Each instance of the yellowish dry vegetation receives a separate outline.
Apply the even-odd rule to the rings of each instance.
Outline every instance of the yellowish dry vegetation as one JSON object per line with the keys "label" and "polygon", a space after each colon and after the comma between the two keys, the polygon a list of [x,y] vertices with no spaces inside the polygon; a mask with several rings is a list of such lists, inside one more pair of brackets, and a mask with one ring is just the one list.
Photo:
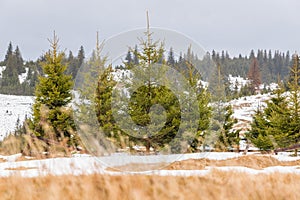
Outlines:
{"label": "yellowish dry vegetation", "polygon": [[260,155],[248,155],[250,156],[245,156],[234,158],[223,160],[213,160],[202,158],[204,159],[192,159],[181,161],[177,161],[166,167],[166,169],[173,170],[199,170],[203,169],[207,166],[242,166],[255,169],[262,169],[267,167],[276,166],[293,166],[300,165],[300,160],[292,161],[280,161],[277,159],[273,157],[265,155],[266,156]]}
{"label": "yellowish dry vegetation", "polygon": [[290,174],[280,174],[276,173],[267,175],[268,174],[252,175],[243,173],[231,172],[223,172],[215,170],[206,176],[202,177],[174,177],[170,176],[166,177],[160,176],[136,175],[111,176],[107,175],[66,176],[52,176],[33,178],[23,178],[15,176],[7,178],[0,179],[0,195],[1,199],[28,199],[32,200],[45,199],[76,199],[80,200],[85,199],[100,199],[127,200],[141,199],[145,200],[150,199],[300,199],[300,193],[298,192],[300,187],[300,175]]}
{"label": "yellowish dry vegetation", "polygon": [[295,166],[300,165],[300,160],[292,161],[280,161],[273,157],[266,155],[247,155],[249,156],[244,156],[223,160],[212,160],[204,158],[200,159],[190,159],[181,161],[177,161],[171,164],[163,163],[148,165],[150,164],[136,164],[138,163],[123,165],[124,166],[119,166],[115,168],[109,168],[106,170],[115,171],[135,171],[154,170],[158,169],[171,170],[202,170],[206,167],[235,166],[242,166],[254,169],[262,169],[267,167],[276,166]]}

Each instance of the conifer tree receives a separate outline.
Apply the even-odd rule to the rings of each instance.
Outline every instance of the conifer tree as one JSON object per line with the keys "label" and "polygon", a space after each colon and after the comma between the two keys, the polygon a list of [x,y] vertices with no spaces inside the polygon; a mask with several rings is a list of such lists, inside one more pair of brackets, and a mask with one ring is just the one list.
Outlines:
{"label": "conifer tree", "polygon": [[174,53],[172,48],[171,46],[168,56],[167,64],[172,67],[176,66],[175,65],[175,62]]}
{"label": "conifer tree", "polygon": [[76,137],[74,134],[75,126],[73,121],[71,109],[68,105],[72,100],[71,93],[72,83],[71,76],[65,74],[66,66],[62,64],[62,61],[64,54],[58,51],[58,46],[59,40],[54,31],[53,40],[49,40],[51,48],[46,54],[45,57],[46,61],[42,63],[44,76],[39,76],[39,82],[36,88],[35,94],[36,98],[33,107],[33,120],[31,124],[31,128],[37,137],[58,141],[67,138],[71,146],[71,138]]}
{"label": "conifer tree", "polygon": [[135,66],[139,64],[138,52],[138,48],[137,45],[136,45],[133,52],[133,63]]}
{"label": "conifer tree", "polygon": [[275,92],[275,96],[271,98],[270,102],[267,102],[267,106],[264,110],[258,109],[255,114],[253,120],[251,124],[251,129],[247,136],[248,138],[254,145],[263,150],[269,150],[280,147],[285,147],[289,146],[290,142],[289,136],[290,132],[290,126],[291,120],[289,106],[286,97],[283,95],[284,91],[283,86],[281,83],[280,79],[278,79],[278,84],[279,86]]}
{"label": "conifer tree", "polygon": [[[160,61],[163,56],[164,49],[161,43],[158,47],[158,42],[153,42],[148,28],[145,34],[147,39],[142,42],[141,46],[142,52],[137,51],[133,53],[138,57],[140,69],[133,70],[134,76],[140,76],[140,79],[145,81],[144,85],[137,90],[133,92],[129,107],[129,112],[134,122],[142,128],[138,132],[142,135],[137,135],[130,138],[133,140],[142,143],[146,148],[146,152],[150,153],[150,147],[162,147],[170,142],[176,135],[179,125],[180,111],[175,109],[174,108],[179,106],[179,102],[171,91],[163,86],[157,86],[155,78],[151,76],[153,68],[152,67]],[[154,130],[162,125],[160,123],[165,121],[159,118],[164,117],[161,113],[150,112],[150,108],[156,104],[162,105],[166,111],[166,122],[162,129],[157,134],[153,134]],[[135,83],[135,78],[133,81],[133,85],[137,85],[140,83]],[[150,123],[153,119],[157,123]]]}
{"label": "conifer tree", "polygon": [[12,42],[10,42],[8,46],[8,47],[5,57],[4,61],[4,65],[8,65],[7,64],[9,57],[13,55],[13,49]]}
{"label": "conifer tree", "polygon": [[259,66],[258,61],[254,56],[252,59],[252,60],[249,70],[248,75],[248,79],[251,81],[250,86],[252,94],[254,94],[256,90],[260,89],[259,88],[260,83],[261,85],[261,78]]}
{"label": "conifer tree", "polygon": [[[290,97],[291,107],[290,105],[291,119],[292,119],[290,125],[291,133],[289,133],[289,136],[292,144],[298,143],[300,139],[300,68],[299,57],[296,53],[293,57],[293,65],[290,70],[290,78],[288,84],[290,95],[289,99]],[[297,154],[297,148],[294,153]]]}
{"label": "conifer tree", "polygon": [[125,58],[125,59],[127,65],[131,65],[133,61],[132,57],[131,52],[129,49]]}
{"label": "conifer tree", "polygon": [[23,64],[24,61],[23,60],[19,47],[17,46],[15,50],[14,54],[16,58],[16,65],[18,74],[24,73],[26,72],[24,67]]}
{"label": "conifer tree", "polygon": [[85,54],[83,46],[80,46],[80,49],[79,49],[77,57],[78,61],[78,67],[79,65],[78,69],[83,63],[85,58]]}
{"label": "conifer tree", "polygon": [[212,92],[212,99],[213,103],[212,110],[212,114],[210,132],[210,137],[215,138],[215,147],[220,150],[225,151],[229,150],[229,148],[233,148],[234,146],[238,148],[239,144],[239,130],[232,130],[233,126],[238,121],[232,117],[233,111],[231,106],[226,105],[226,101],[230,98],[226,96],[226,90],[223,76],[221,72],[221,67],[218,62],[216,69],[212,75],[210,89]]}

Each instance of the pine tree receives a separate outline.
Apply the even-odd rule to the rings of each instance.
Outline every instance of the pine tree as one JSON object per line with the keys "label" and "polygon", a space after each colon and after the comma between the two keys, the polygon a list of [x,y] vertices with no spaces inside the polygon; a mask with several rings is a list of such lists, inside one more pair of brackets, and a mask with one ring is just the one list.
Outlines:
{"label": "pine tree", "polygon": [[24,65],[23,62],[24,62],[19,48],[18,45],[15,50],[14,54],[16,58],[16,65],[18,73],[18,74],[25,73],[26,71],[23,65]]}
{"label": "pine tree", "polygon": [[[129,107],[129,112],[134,122],[141,127],[137,132],[137,135],[130,138],[137,142],[141,142],[146,148],[146,152],[150,153],[150,147],[163,147],[163,145],[169,143],[176,135],[179,126],[178,121],[180,114],[179,110],[174,109],[174,107],[178,107],[179,102],[178,101],[172,92],[163,86],[157,86],[155,82],[156,81],[151,75],[153,72],[153,66],[161,60],[164,51],[162,43],[158,47],[158,42],[153,42],[148,28],[145,34],[147,40],[142,41],[141,47],[142,51],[133,53],[138,57],[140,69],[133,70],[134,76],[140,77],[140,79],[145,81],[144,85],[137,90],[133,92]],[[151,107],[157,104],[162,105],[166,111],[166,122],[162,129],[157,134],[153,134],[156,127],[162,127],[160,123],[165,121],[160,118],[165,116],[160,113],[150,112]],[[133,83],[133,85],[137,85],[140,83]],[[150,123],[150,121],[155,123]]]}
{"label": "pine tree", "polygon": [[229,105],[225,107],[225,116],[224,121],[221,132],[219,135],[218,140],[218,144],[220,148],[220,149],[227,150],[230,148],[232,148],[236,147],[238,152],[239,152],[239,143],[240,139],[239,134],[240,130],[233,130],[233,126],[237,123],[237,119],[233,118],[233,110],[231,105]]}
{"label": "pine tree", "polygon": [[[293,65],[291,69],[290,70],[290,78],[288,84],[290,94],[290,98],[291,106],[290,105],[291,118],[292,120],[290,124],[291,133],[289,135],[292,141],[292,144],[298,143],[300,139],[300,95],[300,68],[299,57],[296,53],[293,57]],[[297,154],[297,148],[294,153]]]}
{"label": "pine tree", "polygon": [[13,55],[13,49],[12,42],[10,42],[8,46],[8,47],[5,57],[4,61],[4,65],[8,65],[7,64],[9,57]]}
{"label": "pine tree", "polygon": [[250,86],[252,94],[254,94],[259,88],[260,83],[261,85],[261,78],[260,71],[258,63],[258,60],[254,57],[252,60],[249,70],[248,75],[248,79],[251,81]]}
{"label": "pine tree", "polygon": [[194,66],[191,62],[187,61],[184,62],[186,62],[185,66],[187,67],[187,71],[189,72],[187,78],[188,79],[191,86],[194,90],[196,92],[199,110],[199,119],[197,132],[192,141],[190,145],[190,151],[194,152],[198,150],[197,149],[201,143],[204,147],[205,145],[205,137],[207,137],[211,119],[212,113],[212,108],[209,104],[211,99],[210,98],[210,94],[208,90],[201,83],[201,75],[196,71]]}
{"label": "pine tree", "polygon": [[105,67],[106,61],[106,57],[102,57],[101,53],[103,48],[104,43],[99,43],[99,36],[97,31],[96,42],[96,48],[94,49],[91,57],[78,72],[75,84],[75,91],[79,96],[78,100],[76,100],[75,104],[78,109],[75,115],[79,134],[82,135],[81,139],[85,144],[89,151],[102,156],[105,153],[110,153],[115,152],[114,146],[109,143],[115,140],[116,134],[113,134],[114,128],[114,124],[111,107],[112,94],[112,90],[115,84],[112,74],[113,70],[111,66]]}
{"label": "pine tree", "polygon": [[129,49],[125,58],[126,63],[127,65],[131,65],[133,63],[132,54],[131,56],[131,52]]}
{"label": "pine tree", "polygon": [[167,64],[172,67],[176,66],[175,65],[175,62],[174,53],[172,48],[171,46],[168,56]]}
{"label": "pine tree", "polygon": [[64,54],[58,51],[58,44],[59,40],[54,31],[53,40],[49,40],[51,46],[51,50],[45,54],[46,61],[42,64],[44,75],[39,77],[39,82],[36,88],[35,94],[36,98],[33,107],[33,120],[31,124],[31,128],[37,137],[58,141],[67,138],[71,146],[71,138],[75,137],[74,132],[75,128],[70,107],[68,105],[71,101],[72,97],[71,96],[72,83],[71,76],[65,74],[66,66],[62,64],[62,61]]}
{"label": "pine tree", "polygon": [[[103,130],[106,137],[116,139],[115,136],[120,137],[116,134],[119,130],[120,131],[117,127],[112,114],[112,110],[111,106],[112,100],[112,91],[116,83],[113,79],[113,75],[112,74],[113,70],[111,66],[108,66],[100,75],[98,79],[98,80],[95,99],[96,113],[99,123]],[[121,138],[117,138],[119,142],[119,140]]]}
{"label": "pine tree", "polygon": [[136,67],[139,63],[138,53],[138,49],[137,45],[136,45],[133,52],[133,63]]}
{"label": "pine tree", "polygon": [[289,146],[290,142],[291,142],[289,137],[290,133],[290,124],[291,122],[290,111],[287,99],[283,94],[284,90],[280,80],[278,80],[279,87],[275,92],[275,96],[271,98],[271,100],[267,103],[267,107],[263,110],[258,109],[255,114],[253,120],[251,124],[251,129],[247,137],[254,145],[263,150],[269,150],[280,147],[285,147]]}
{"label": "pine tree", "polygon": [[[232,107],[226,105],[226,101],[230,98],[226,94],[226,86],[223,75],[221,71],[221,65],[218,63],[212,75],[210,83],[210,90],[212,93],[212,99],[213,103],[212,110],[212,115],[210,127],[210,137],[215,138],[215,147],[220,150],[225,151],[229,150],[229,149],[234,147],[234,146],[238,148],[239,142],[239,130],[234,131],[232,129],[237,120],[232,117],[233,113]],[[225,60],[225,54],[224,57]]]}
{"label": "pine tree", "polygon": [[77,58],[79,63],[78,62],[79,68],[83,63],[85,58],[85,54],[83,46],[80,46],[80,48],[78,52]]}

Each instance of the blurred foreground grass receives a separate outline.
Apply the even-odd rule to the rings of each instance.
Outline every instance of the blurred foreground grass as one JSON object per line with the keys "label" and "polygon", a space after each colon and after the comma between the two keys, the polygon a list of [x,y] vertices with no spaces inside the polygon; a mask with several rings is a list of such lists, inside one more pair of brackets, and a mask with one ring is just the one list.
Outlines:
{"label": "blurred foreground grass", "polygon": [[69,175],[59,176],[52,176],[29,178],[24,178],[17,176],[13,176],[0,179],[0,199],[28,199],[32,200],[43,199],[99,199],[104,200],[111,199],[115,200],[154,199],[300,199],[300,193],[298,192],[300,187],[300,175],[294,174],[282,174],[278,173],[254,175],[237,172],[223,172],[215,170],[209,174],[201,177],[196,176],[192,177],[155,176],[145,175],[128,175],[116,176],[93,174],[95,175],[67,176]]}

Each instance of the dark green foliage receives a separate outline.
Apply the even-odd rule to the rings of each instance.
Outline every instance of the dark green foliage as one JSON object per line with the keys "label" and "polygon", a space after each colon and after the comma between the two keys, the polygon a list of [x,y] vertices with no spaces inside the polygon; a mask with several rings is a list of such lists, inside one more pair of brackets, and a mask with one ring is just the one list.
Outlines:
{"label": "dark green foliage", "polygon": [[3,62],[3,64],[4,66],[8,64],[7,63],[10,56],[11,57],[13,54],[13,49],[12,42],[10,42],[8,47],[7,52],[5,56],[5,58]]}
{"label": "dark green foliage", "polygon": [[172,48],[171,47],[168,55],[168,57],[167,64],[172,67],[176,66],[175,65],[175,62],[174,53]]}
{"label": "dark green foliage", "polygon": [[44,76],[39,76],[39,82],[36,88],[35,94],[36,98],[33,107],[33,120],[31,124],[31,128],[36,136],[56,141],[59,141],[65,138],[67,138],[69,142],[69,145],[73,145],[70,138],[75,137],[75,126],[72,117],[72,112],[68,105],[71,101],[71,95],[72,81],[71,76],[65,74],[66,66],[62,64],[63,54],[58,52],[58,40],[55,34],[52,42],[51,40],[51,49],[45,56],[46,61],[42,64]]}
{"label": "dark green foliage", "polygon": [[289,124],[291,120],[287,102],[285,97],[283,97],[283,91],[280,87],[276,92],[276,96],[271,99],[267,104],[267,108],[263,111],[259,110],[258,109],[251,124],[251,129],[247,136],[254,145],[263,150],[269,150],[280,147],[288,147],[290,140],[288,137],[289,131]]}
{"label": "dark green foliage", "polygon": [[112,101],[112,91],[116,83],[113,79],[112,74],[113,71],[111,66],[109,66],[100,74],[97,85],[95,101],[96,113],[98,120],[99,123],[106,137],[111,138],[113,138],[115,135],[111,133],[115,133],[119,131],[117,127],[114,119],[112,113],[111,105]]}
{"label": "dark green foliage", "polygon": [[[151,146],[159,146],[161,147],[165,144],[169,144],[176,135],[179,129],[181,113],[179,101],[176,97],[172,92],[172,91],[163,86],[151,86],[150,93],[148,86],[142,86],[132,94],[131,100],[129,106],[129,113],[132,119],[137,125],[145,127],[148,126],[149,131],[146,132],[146,135],[137,135],[136,138],[137,140],[141,140],[147,145],[148,142],[150,142]],[[150,109],[153,106],[158,104],[164,108],[167,116],[162,115],[162,113],[151,112]],[[155,131],[156,127],[160,127],[161,126],[163,127],[157,132]],[[164,121],[164,125],[159,124]]]}
{"label": "dark green foliage", "polygon": [[85,55],[83,46],[81,46],[78,52],[78,53],[77,57],[74,57],[72,51],[69,51],[69,54],[67,59],[65,58],[63,59],[66,59],[66,64],[68,65],[66,73],[69,75],[71,75],[73,80],[75,79],[78,72],[78,71],[83,64],[84,63]]}
{"label": "dark green foliage", "polygon": [[289,96],[284,96],[284,89],[281,83],[279,84],[280,86],[277,90],[274,97],[267,103],[267,107],[264,111],[258,110],[251,125],[251,129],[248,136],[252,143],[256,145],[260,149],[268,150],[280,147],[286,147],[290,146],[299,142],[300,134],[300,128],[299,121],[300,123],[299,93],[300,89],[299,84],[299,72],[300,74],[299,65],[299,58],[296,54],[293,59],[293,66],[290,71],[290,76],[288,85],[289,87]]}
{"label": "dark green foliage", "polygon": [[232,107],[229,105],[230,106],[225,106],[224,111],[224,119],[221,130],[219,132],[218,136],[218,140],[216,144],[216,147],[220,150],[227,151],[231,149],[231,148],[235,148],[239,149],[239,143],[240,139],[239,134],[240,130],[232,130],[235,123],[236,125],[237,121],[238,120],[232,117],[233,113]]}

